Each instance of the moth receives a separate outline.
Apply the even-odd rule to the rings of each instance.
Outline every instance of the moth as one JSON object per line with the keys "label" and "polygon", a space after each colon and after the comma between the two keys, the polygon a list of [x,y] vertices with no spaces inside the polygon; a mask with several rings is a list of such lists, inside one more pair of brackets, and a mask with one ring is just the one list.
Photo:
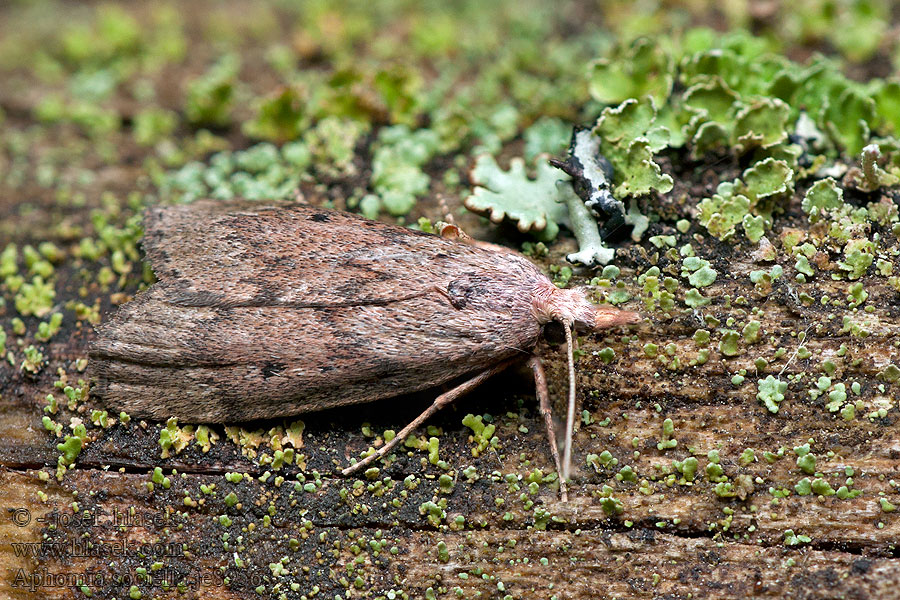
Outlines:
{"label": "moth", "polygon": [[[110,405],[137,417],[161,420],[174,416],[185,422],[231,422],[287,416],[384,399],[465,380],[437,396],[433,404],[378,451],[343,471],[347,475],[382,457],[436,411],[517,361],[527,361],[533,373],[563,499],[570,460],[575,391],[571,331],[576,324],[595,330],[638,321],[637,314],[589,302],[583,289],[559,289],[534,265],[515,251],[471,240],[454,225],[445,226],[441,236],[369,220],[356,215],[307,205],[267,205],[203,200],[187,205],[149,208],[144,214],[144,251],[159,281],[120,308],[98,331],[90,350],[96,393]],[[569,358],[569,399],[564,468],[559,459],[545,374],[534,350],[545,326],[556,320],[565,326]]]}

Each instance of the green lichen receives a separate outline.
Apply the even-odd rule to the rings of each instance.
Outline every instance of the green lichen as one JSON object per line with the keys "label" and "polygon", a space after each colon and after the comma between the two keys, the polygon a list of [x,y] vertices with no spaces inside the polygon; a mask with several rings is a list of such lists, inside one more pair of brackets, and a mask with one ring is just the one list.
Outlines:
{"label": "green lichen", "polygon": [[524,160],[511,159],[509,171],[502,170],[490,155],[479,156],[470,178],[476,186],[470,196],[465,199],[465,204],[468,209],[488,216],[495,224],[507,218],[516,222],[519,230],[523,232],[534,231],[544,242],[555,239],[559,230],[559,224],[567,221],[568,215],[564,204],[559,203],[561,192],[555,182],[568,177],[545,162],[539,162],[536,168],[536,176],[533,180],[526,175]]}
{"label": "green lichen", "polygon": [[878,143],[868,145],[862,149],[860,157],[860,167],[850,170],[845,178],[858,189],[867,193],[871,193],[882,188],[887,188],[900,185],[900,176],[895,173],[890,173],[877,163],[884,158]]}
{"label": "green lichen", "polygon": [[756,290],[762,294],[767,294],[771,292],[773,282],[780,278],[783,273],[783,268],[779,265],[775,265],[769,271],[761,270],[751,271],[749,275],[750,279],[755,285]]}
{"label": "green lichen", "polygon": [[[40,323],[38,327],[38,331],[35,335],[35,339],[44,342],[48,341],[59,332],[62,322],[64,316],[60,313],[53,313],[49,321]],[[0,344],[0,351],[2,351],[2,344]]]}
{"label": "green lichen", "polygon": [[815,182],[806,193],[801,204],[802,208],[809,216],[810,222],[816,222],[820,217],[828,212],[844,207],[843,196],[843,189],[839,187],[834,179],[829,177]]}
{"label": "green lichen", "polygon": [[822,478],[816,478],[811,482],[810,487],[812,493],[818,495],[827,497],[835,495],[837,493],[826,480]]}
{"label": "green lichen", "polygon": [[814,275],[814,271],[808,260],[806,256],[800,255],[797,261],[794,266],[796,270],[806,276],[811,277]]}
{"label": "green lichen", "polygon": [[683,476],[679,482],[684,485],[691,482],[695,479],[699,463],[698,459],[695,457],[689,457],[681,461],[673,461],[673,465],[677,471],[679,471]]}
{"label": "green lichen", "polygon": [[798,456],[797,461],[797,465],[805,474],[814,474],[816,469],[816,459],[815,455],[811,453],[810,446],[808,443],[794,448],[794,452]]}
{"label": "green lichen", "polygon": [[837,263],[841,270],[846,272],[848,279],[853,280],[858,279],[863,276],[874,261],[875,245],[871,240],[865,239],[851,239],[844,247],[844,260]]}
{"label": "green lichen", "polygon": [[612,516],[618,515],[624,513],[624,504],[619,500],[611,496],[607,496],[605,497],[601,497],[599,502],[602,509],[607,515]]}
{"label": "green lichen", "polygon": [[836,412],[842,408],[847,399],[847,395],[845,385],[842,383],[837,383],[828,395],[828,402],[825,407],[831,412]]}
{"label": "green lichen", "polygon": [[419,512],[426,517],[430,524],[436,527],[440,526],[441,522],[446,518],[446,511],[438,504],[431,501],[423,502],[419,507]]}
{"label": "green lichen", "polygon": [[788,382],[783,382],[779,379],[769,374],[764,380],[757,380],[758,388],[757,399],[761,401],[771,413],[777,413],[781,402],[785,399],[785,393],[788,386]]}
{"label": "green lichen", "polygon": [[705,473],[708,480],[713,483],[722,483],[728,479],[724,474],[724,470],[719,463],[720,459],[718,452],[714,450],[708,452],[707,457],[709,461],[705,470]]}
{"label": "green lichen", "polygon": [[200,125],[209,125],[222,126],[229,123],[234,102],[235,89],[240,62],[235,54],[225,54],[201,76],[189,83],[185,111],[188,119],[193,123]]}
{"label": "green lichen", "polygon": [[761,323],[756,320],[752,320],[745,325],[741,332],[744,341],[748,344],[752,344],[758,342],[760,338]]}
{"label": "green lichen", "polygon": [[77,457],[80,453],[84,445],[87,436],[86,427],[82,424],[74,426],[72,435],[67,435],[62,443],[57,444],[57,450],[62,453],[58,458],[59,465],[63,467],[73,465]]}
{"label": "green lichen", "polygon": [[757,244],[765,234],[765,218],[761,216],[755,216],[747,214],[743,218],[742,223],[745,234],[750,241]]}
{"label": "green lichen", "polygon": [[631,466],[625,464],[614,477],[619,481],[630,482],[637,482],[637,475]]}
{"label": "green lichen", "polygon": [[188,444],[194,436],[193,431],[193,426],[178,427],[178,419],[173,417],[167,420],[165,427],[160,430],[159,440],[159,444],[162,449],[161,458],[166,458],[170,456],[170,452],[174,450],[176,454],[181,452]]}
{"label": "green lichen", "polygon": [[562,155],[567,148],[571,135],[571,125],[558,118],[543,116],[522,132],[525,143],[524,150],[524,158],[528,161],[534,161],[539,155],[544,154],[552,156]]}
{"label": "green lichen", "polygon": [[[206,425],[201,425],[197,427],[196,436],[196,443],[200,448],[202,453],[208,453],[212,445],[217,441],[219,437],[217,433],[213,431]],[[293,454],[293,449],[288,449],[292,456]]]}
{"label": "green lichen", "polygon": [[[699,210],[698,221],[715,237],[721,240],[730,239],[735,232],[737,225],[746,223],[750,230],[748,236],[754,243],[761,239],[760,227],[771,222],[773,211],[779,207],[778,203],[793,191],[793,183],[794,171],[785,161],[767,158],[746,169],[740,178],[733,181],[720,183],[714,195],[701,201],[698,206]],[[755,217],[762,217],[762,221]]]}
{"label": "green lichen", "polygon": [[312,116],[308,112],[308,98],[305,90],[296,85],[287,85],[268,96],[257,99],[255,110],[256,114],[254,118],[244,123],[242,128],[244,133],[253,139],[282,143],[298,138],[308,126]]}
{"label": "green lichen", "polygon": [[662,428],[662,434],[660,440],[657,445],[658,450],[663,451],[661,450],[676,448],[678,443],[677,440],[672,437],[674,433],[674,422],[669,418],[664,420]]}
{"label": "green lichen", "polygon": [[308,178],[308,168],[312,160],[312,155],[305,141],[287,143],[280,149],[270,143],[261,143],[237,152],[224,151],[214,154],[209,160],[208,165],[198,162],[190,162],[179,169],[169,173],[159,182],[164,193],[185,201],[191,201],[198,198],[209,197],[225,200],[238,196],[251,200],[265,200],[287,198],[295,194],[300,182]]}
{"label": "green lichen", "polygon": [[696,288],[708,287],[714,283],[718,275],[716,271],[712,269],[709,261],[693,256],[685,257],[682,263],[681,276],[687,278],[690,284]]}
{"label": "green lichen", "polygon": [[630,98],[638,98],[649,94],[661,105],[668,97],[673,85],[673,60],[661,46],[646,38],[640,38],[630,45],[618,47],[612,57],[597,60],[590,67],[589,81],[590,93],[596,100],[608,104],[620,103]]}
{"label": "green lichen", "polygon": [[697,288],[691,288],[685,295],[685,304],[690,307],[696,309],[708,305],[711,301],[710,299],[703,296]]}
{"label": "green lichen", "polygon": [[[303,141],[311,154],[311,159],[317,165],[320,175],[337,178],[356,175],[357,171],[354,161],[356,154],[355,150],[361,138],[368,130],[367,124],[354,120],[329,116],[322,120],[303,134]],[[377,153],[373,159],[373,171],[378,164],[375,158],[383,158]]]}
{"label": "green lichen", "polygon": [[428,440],[427,451],[428,449],[428,459],[429,463],[433,465],[437,465],[439,461],[439,438],[435,437],[430,437]]}
{"label": "green lichen", "polygon": [[692,337],[693,341],[697,344],[697,346],[703,347],[709,344],[710,338],[710,332],[703,329],[701,329],[696,331]]}
{"label": "green lichen", "polygon": [[17,311],[23,316],[28,316],[33,315],[38,317],[42,317],[46,315],[52,310],[54,301],[56,294],[53,284],[45,281],[43,277],[39,275],[35,275],[29,283],[23,283],[16,294],[15,299],[15,306]]}
{"label": "green lichen", "polygon": [[18,253],[17,246],[12,243],[8,243],[0,254],[0,278],[7,279],[19,272],[17,263]]}
{"label": "green lichen", "polygon": [[600,153],[609,160],[613,168],[615,186],[612,191],[617,199],[648,194],[652,191],[667,193],[673,188],[673,180],[670,175],[662,173],[661,166],[654,161],[654,155],[668,145],[670,132],[667,128],[655,124],[657,113],[653,103],[649,98],[626,100],[618,106],[605,108],[592,131],[600,138]]}
{"label": "green lichen", "polygon": [[[437,134],[427,129],[412,131],[404,124],[380,130],[372,161],[372,187],[383,208],[393,216],[402,216],[410,212],[415,205],[419,197],[428,191],[431,179],[422,169],[423,165],[429,161],[438,149],[439,141]],[[498,179],[491,177],[490,166],[486,166],[477,172],[492,184],[498,185]],[[369,208],[367,216],[374,217],[377,212]],[[478,177],[473,170],[473,181]]]}
{"label": "green lichen", "polygon": [[611,347],[607,347],[597,352],[597,355],[601,360],[604,364],[609,364],[614,360],[615,356],[615,351]]}
{"label": "green lichen", "polygon": [[467,414],[462,421],[463,425],[470,428],[473,432],[472,440],[476,442],[476,446],[472,450],[472,455],[477,457],[490,446],[495,447],[499,444],[499,440],[494,434],[496,427],[493,423],[485,424],[482,416],[476,416],[472,414]]}
{"label": "green lichen", "polygon": [[733,136],[739,151],[744,152],[757,147],[762,148],[771,148],[787,139],[787,125],[791,108],[781,99],[766,97],[758,99],[751,104],[742,108],[735,116]]}
{"label": "green lichen", "polygon": [[873,99],[861,89],[848,86],[835,95],[831,96],[822,114],[823,128],[835,144],[845,149],[849,154],[854,155],[860,153],[871,132],[869,124],[874,122],[877,108]]}
{"label": "green lichen", "polygon": [[792,529],[789,529],[784,532],[784,546],[794,546],[811,542],[811,537],[804,535],[796,535]]}
{"label": "green lichen", "polygon": [[20,366],[20,370],[31,375],[37,375],[41,370],[45,363],[45,355],[33,345],[29,345],[23,349],[24,358]]}
{"label": "green lichen", "polygon": [[878,374],[879,379],[889,383],[895,383],[900,381],[900,368],[893,364],[890,364],[880,372]]}
{"label": "green lichen", "polygon": [[739,354],[738,344],[740,339],[740,335],[737,331],[731,330],[725,330],[719,343],[718,349],[721,354],[726,357],[732,357]]}
{"label": "green lichen", "polygon": [[586,462],[593,467],[596,472],[600,473],[604,469],[610,469],[616,466],[619,462],[608,450],[604,450],[601,454],[588,454],[586,458]]}

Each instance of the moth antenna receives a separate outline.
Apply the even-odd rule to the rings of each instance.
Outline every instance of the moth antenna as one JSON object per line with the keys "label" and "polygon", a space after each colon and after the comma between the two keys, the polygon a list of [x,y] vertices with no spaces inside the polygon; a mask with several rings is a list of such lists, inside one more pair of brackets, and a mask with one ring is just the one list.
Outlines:
{"label": "moth antenna", "polygon": [[574,343],[573,339],[572,328],[569,324],[564,323],[568,360],[568,405],[566,427],[566,433],[564,450],[563,471],[562,476],[564,480],[568,479],[571,469],[571,458],[573,438],[573,432],[575,413],[575,398],[576,394],[575,385],[574,355],[573,350]]}

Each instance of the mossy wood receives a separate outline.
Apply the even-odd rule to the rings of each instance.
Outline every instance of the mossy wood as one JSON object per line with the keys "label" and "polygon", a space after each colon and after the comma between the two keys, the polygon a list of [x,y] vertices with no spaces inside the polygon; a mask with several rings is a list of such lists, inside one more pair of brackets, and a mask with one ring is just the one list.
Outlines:
{"label": "mossy wood", "polygon": [[[787,3],[733,1],[714,12],[699,2],[584,3],[507,0],[483,3],[217,1],[85,4],[49,1],[3,3],[0,15],[0,598],[740,598],[900,598],[900,435],[898,425],[900,283],[898,13],[891,1],[807,0],[802,11]],[[146,421],[117,414],[88,392],[86,361],[96,325],[155,280],[140,252],[141,211],[151,205],[240,196],[256,201],[298,200],[432,231],[448,208],[472,236],[520,249],[560,287],[592,283],[596,300],[647,315],[637,328],[581,336],[577,359],[579,415],[568,504],[561,502],[528,367],[509,370],[445,410],[357,478],[338,477],[340,468],[382,446],[426,407],[440,390],[296,417],[236,425]],[[545,157],[562,159],[575,124],[614,166],[609,188],[625,226],[605,240],[573,181],[559,184]],[[561,417],[567,368],[560,346],[541,342],[551,394]],[[589,271],[567,264],[566,257],[606,267]],[[462,209],[470,209],[508,222],[496,226]]]}
{"label": "mossy wood", "polygon": [[[307,420],[296,462],[304,463],[305,482],[295,464],[275,469],[241,455],[241,446],[223,436],[206,454],[194,443],[166,459],[160,459],[160,426],[149,424],[114,425],[87,444],[61,482],[41,480],[37,468],[55,463],[59,452],[41,424],[43,396],[54,376],[28,378],[4,365],[1,461],[4,508],[30,510],[31,522],[19,528],[12,519],[2,522],[5,595],[28,598],[20,573],[102,573],[106,584],[89,586],[103,598],[131,589],[114,579],[117,573],[136,575],[140,568],[182,581],[231,582],[225,587],[206,587],[204,597],[250,597],[257,585],[274,585],[283,577],[331,595],[362,584],[361,591],[404,589],[415,597],[428,589],[491,595],[500,583],[511,593],[591,598],[599,584],[618,597],[769,595],[887,597],[900,571],[894,549],[900,526],[879,500],[888,480],[895,477],[900,449],[896,430],[883,419],[845,421],[809,399],[788,398],[773,415],[759,402],[753,385],[734,386],[730,374],[739,364],[754,370],[751,352],[725,360],[714,348],[706,364],[678,374],[661,369],[656,359],[632,355],[607,364],[593,352],[605,346],[621,351],[618,339],[583,339],[578,381],[587,421],[576,436],[576,456],[595,455],[581,464],[567,505],[558,501],[555,488],[528,474],[552,471],[525,372],[507,374],[434,420],[443,468],[430,464],[427,451],[405,448],[390,465],[357,481],[333,476],[335,468],[379,438],[359,435],[364,420],[377,432],[401,426],[414,411],[376,403],[371,410],[333,411]],[[891,329],[875,332],[863,342],[841,333],[837,327],[804,344],[815,355],[832,356],[844,344],[847,357],[865,357],[856,367],[844,366],[864,388],[877,387],[890,351]],[[763,296],[730,282],[731,295],[767,301],[761,327],[769,334],[798,346],[792,335],[816,323],[800,314],[789,295]],[[675,322],[638,331],[638,336],[661,346],[673,342],[683,363],[695,356],[692,325]],[[473,458],[473,431],[460,423],[465,412],[483,412],[485,404],[495,417],[497,445]],[[93,334],[81,328],[68,331],[51,345],[54,366],[70,369]],[[837,489],[851,471],[856,498],[793,491],[803,478],[814,479],[817,471]],[[65,558],[19,556],[13,542],[41,543],[63,549]],[[169,552],[157,558],[117,555],[116,542]],[[819,462],[806,476],[794,450],[809,443]],[[717,490],[707,451],[717,450],[722,480],[734,483],[732,491]],[[700,464],[690,485],[671,464],[697,456]],[[65,555],[87,543],[109,548],[106,557]],[[552,391],[563,392],[564,362],[551,362]],[[75,598],[82,592],[43,586],[44,597]],[[733,259],[727,275],[743,282],[749,265]],[[674,447],[665,446],[663,419],[672,419]],[[812,540],[797,550],[787,530]],[[622,506],[620,515],[601,499],[611,496]],[[523,479],[495,476],[491,473],[522,473]],[[772,489],[792,491],[775,502]],[[246,473],[237,484],[226,473]],[[152,472],[160,466],[168,487]],[[546,357],[558,354],[557,348],[543,347]],[[784,374],[803,366],[795,359]]]}

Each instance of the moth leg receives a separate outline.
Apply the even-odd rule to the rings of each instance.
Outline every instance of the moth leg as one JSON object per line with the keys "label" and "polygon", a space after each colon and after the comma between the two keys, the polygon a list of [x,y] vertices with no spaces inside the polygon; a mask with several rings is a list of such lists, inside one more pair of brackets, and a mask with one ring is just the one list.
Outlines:
{"label": "moth leg", "polygon": [[442,408],[481,384],[489,378],[507,368],[514,361],[505,361],[484,371],[437,397],[432,404],[420,415],[398,433],[391,441],[386,443],[374,453],[357,463],[342,470],[342,474],[346,476],[358,471],[384,456],[429,418]]}
{"label": "moth leg", "polygon": [[552,417],[552,409],[550,404],[549,393],[545,373],[539,357],[534,355],[527,361],[534,374],[536,391],[539,402],[539,410],[543,417],[551,452],[555,465],[560,485],[560,495],[563,502],[568,502],[566,483],[563,474]]}

